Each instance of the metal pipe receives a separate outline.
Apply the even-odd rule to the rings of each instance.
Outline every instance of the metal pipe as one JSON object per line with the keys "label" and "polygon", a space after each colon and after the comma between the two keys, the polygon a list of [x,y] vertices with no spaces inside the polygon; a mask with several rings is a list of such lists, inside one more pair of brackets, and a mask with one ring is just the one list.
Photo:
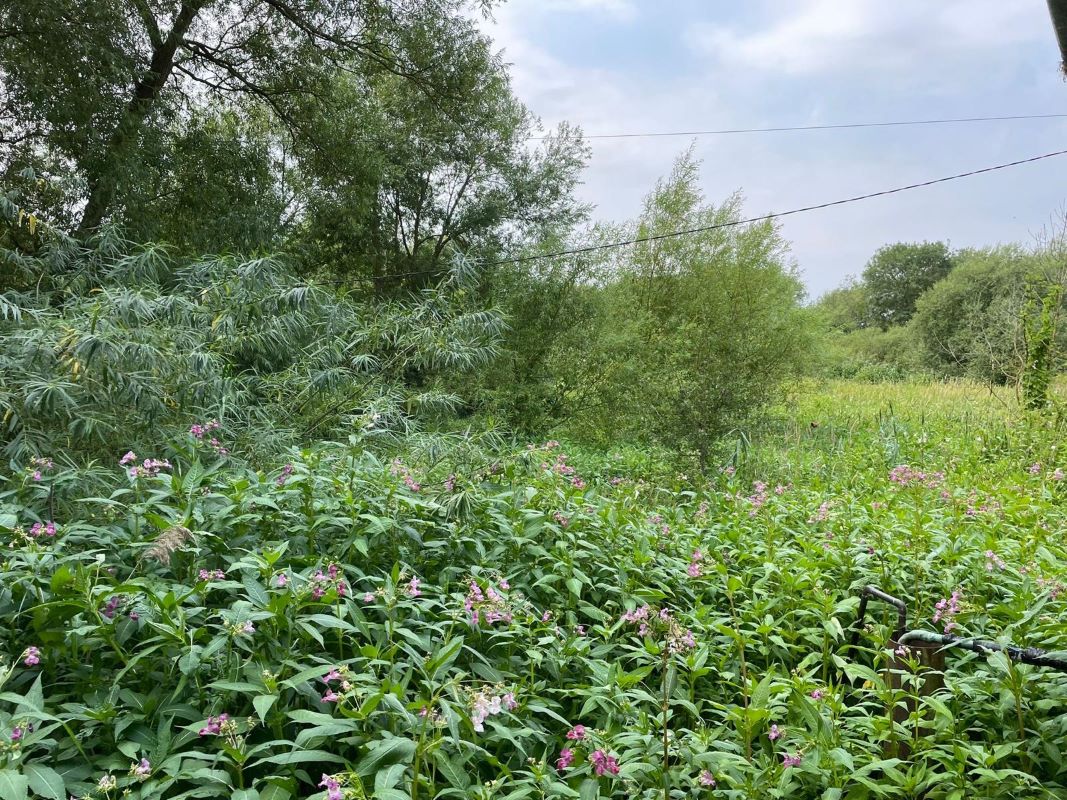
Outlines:
{"label": "metal pipe", "polygon": [[888,603],[897,609],[897,627],[893,634],[893,638],[903,634],[907,628],[907,608],[904,601],[889,594],[872,585],[862,587],[860,594],[860,602],[857,614],[857,618],[851,639],[850,646],[854,648],[858,643],[859,637],[865,618],[868,601],[872,598]]}
{"label": "metal pipe", "polygon": [[1063,672],[1067,672],[1067,658],[1061,658],[1050,655],[1045,651],[1038,648],[1022,648],[1012,645],[1004,645],[988,640],[960,637],[953,634],[942,634],[921,630],[911,630],[898,637],[897,641],[900,646],[907,646],[909,642],[921,642],[927,644],[940,644],[945,646],[959,647],[980,654],[1004,652],[1011,660],[1042,667],[1048,667]]}

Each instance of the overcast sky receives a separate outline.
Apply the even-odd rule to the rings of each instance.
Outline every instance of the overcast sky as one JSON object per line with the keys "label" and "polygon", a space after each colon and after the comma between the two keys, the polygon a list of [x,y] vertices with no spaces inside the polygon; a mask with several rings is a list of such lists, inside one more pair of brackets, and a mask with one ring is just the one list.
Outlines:
{"label": "overcast sky", "polygon": [[[774,126],[1020,114],[1067,113],[1067,86],[1058,72],[1059,56],[1044,0],[544,0],[509,0],[486,25],[511,68],[516,92],[548,128],[565,119],[593,134]],[[714,136],[697,139],[705,193],[713,203],[741,189],[747,216],[779,211],[1011,161],[1067,147],[1067,119],[915,127]],[[888,242],[943,239],[958,247],[1031,240],[1067,200],[1067,155],[997,173],[783,219],[784,231],[813,297],[859,272],[875,248]],[[691,140],[684,138],[592,140],[593,154],[580,195],[596,205],[598,218],[621,220],[635,215],[644,195]]]}

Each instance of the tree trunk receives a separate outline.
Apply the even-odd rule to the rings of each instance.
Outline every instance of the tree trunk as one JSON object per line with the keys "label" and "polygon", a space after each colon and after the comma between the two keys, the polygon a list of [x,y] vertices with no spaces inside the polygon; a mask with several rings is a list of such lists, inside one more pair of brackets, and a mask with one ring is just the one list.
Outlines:
{"label": "tree trunk", "polygon": [[120,174],[130,155],[129,147],[136,139],[142,123],[173,72],[175,56],[182,41],[199,12],[210,0],[189,0],[183,3],[166,37],[154,47],[148,71],[135,85],[133,93],[122,119],[108,142],[103,160],[88,176],[88,197],[76,235],[83,239],[98,228],[114,202]]}

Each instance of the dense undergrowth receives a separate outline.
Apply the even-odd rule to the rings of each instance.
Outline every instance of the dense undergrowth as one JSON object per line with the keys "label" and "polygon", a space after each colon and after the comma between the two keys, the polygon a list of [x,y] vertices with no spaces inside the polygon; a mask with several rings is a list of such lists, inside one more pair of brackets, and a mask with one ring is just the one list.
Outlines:
{"label": "dense undergrowth", "polygon": [[925,696],[905,654],[895,689],[885,673],[892,616],[879,608],[854,649],[848,643],[859,587],[870,582],[908,600],[912,625],[1065,650],[1064,483],[1058,424],[1019,415],[965,388],[901,387],[893,409],[879,388],[843,384],[807,397],[779,427],[743,441],[709,478],[682,475],[638,453],[598,454],[549,442],[462,468],[444,461],[381,457],[360,438],[299,453],[261,473],[224,454],[228,430],[199,428],[164,452],[117,453],[90,471],[65,467],[61,453],[43,454],[6,477],[0,489],[2,693],[0,697],[0,798],[44,797],[427,798],[663,797],[930,798],[1058,797],[1066,794],[1067,676],[994,657],[949,654],[943,689]]}

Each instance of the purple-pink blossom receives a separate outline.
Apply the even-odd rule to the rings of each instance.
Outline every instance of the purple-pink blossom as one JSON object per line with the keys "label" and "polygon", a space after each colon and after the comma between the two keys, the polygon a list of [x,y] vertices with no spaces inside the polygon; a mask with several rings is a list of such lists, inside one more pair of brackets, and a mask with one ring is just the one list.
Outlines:
{"label": "purple-pink blossom", "polygon": [[716,786],[716,780],[710,771],[704,769],[699,776],[699,781],[702,786],[713,788]]}
{"label": "purple-pink blossom", "polygon": [[205,726],[199,730],[199,736],[215,735],[219,735],[222,727],[229,719],[228,714],[224,713],[217,717],[213,716],[209,716],[206,721]]}
{"label": "purple-pink blossom", "polygon": [[590,755],[589,759],[597,776],[601,776],[607,773],[614,775],[619,774],[619,767],[615,758],[601,750],[597,749]]}
{"label": "purple-pink blossom", "polygon": [[802,756],[799,754],[795,754],[783,753],[783,763],[782,761],[783,768],[790,768],[799,766],[802,760]]}
{"label": "purple-pink blossom", "polygon": [[586,734],[586,728],[580,724],[575,726],[566,734],[566,738],[570,740],[579,741],[585,738]]}
{"label": "purple-pink blossom", "polygon": [[556,767],[557,771],[562,771],[568,768],[573,761],[574,757],[574,751],[568,748],[564,748],[560,751],[560,755],[556,762]]}
{"label": "purple-pink blossom", "polygon": [[40,651],[38,647],[34,646],[28,646],[23,653],[23,661],[24,665],[30,667],[38,665],[40,662]]}
{"label": "purple-pink blossom", "polygon": [[768,734],[768,738],[772,741],[774,741],[781,737],[783,732],[775,723],[770,728]]}

